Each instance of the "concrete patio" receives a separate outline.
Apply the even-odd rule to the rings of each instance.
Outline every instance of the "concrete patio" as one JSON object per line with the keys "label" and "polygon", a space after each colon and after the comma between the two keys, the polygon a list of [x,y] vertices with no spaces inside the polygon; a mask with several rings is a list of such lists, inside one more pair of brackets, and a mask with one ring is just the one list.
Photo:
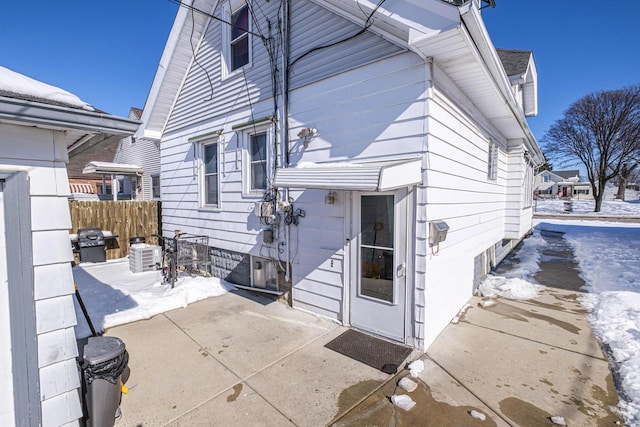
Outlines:
{"label": "concrete patio", "polygon": [[[551,236],[550,253],[544,254],[537,280],[543,284],[562,283],[562,288],[547,288],[537,300],[519,301],[500,299],[492,307],[481,307],[479,296],[469,300],[470,307],[459,323],[449,325],[425,354],[413,352],[407,360],[423,359],[425,366],[417,381],[418,389],[408,395],[418,404],[408,412],[391,405],[389,395],[406,393],[396,386],[400,378],[409,374],[407,370],[389,375],[323,347],[344,331],[344,327],[249,292],[235,291],[156,316],[150,319],[112,328],[105,334],[123,338],[130,354],[129,394],[122,398],[122,415],[115,426],[248,426],[397,425],[534,426],[553,425],[550,417],[563,417],[568,426],[622,425],[622,419],[613,412],[618,399],[608,362],[592,333],[579,300],[581,283],[570,253],[563,248],[561,236]],[[487,417],[484,421],[472,416],[472,410]]]}

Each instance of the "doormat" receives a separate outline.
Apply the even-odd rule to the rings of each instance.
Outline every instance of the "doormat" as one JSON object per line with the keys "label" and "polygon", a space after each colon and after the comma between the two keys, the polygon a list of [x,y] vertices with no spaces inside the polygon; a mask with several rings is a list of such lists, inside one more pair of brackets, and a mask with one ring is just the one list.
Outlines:
{"label": "doormat", "polygon": [[324,346],[346,356],[386,373],[396,373],[397,370],[410,354],[412,349],[407,347],[395,344],[357,331],[350,328]]}

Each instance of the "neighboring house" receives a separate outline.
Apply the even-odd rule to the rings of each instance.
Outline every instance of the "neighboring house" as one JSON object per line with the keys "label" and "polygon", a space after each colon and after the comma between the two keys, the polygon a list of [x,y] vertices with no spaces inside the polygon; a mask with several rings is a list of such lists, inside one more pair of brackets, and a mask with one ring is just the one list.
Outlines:
{"label": "neighboring house", "polygon": [[553,198],[557,197],[562,198],[570,198],[574,195],[574,191],[580,191],[576,195],[588,196],[590,192],[590,188],[585,188],[580,181],[579,170],[555,171],[544,170],[540,172],[535,176],[534,185],[534,190],[537,195],[541,197],[546,197]]}
{"label": "neighboring house", "polygon": [[[159,141],[161,149],[161,183],[163,232],[170,235],[176,230],[210,236],[213,274],[258,291],[285,295],[292,306],[392,340],[425,350],[471,296],[480,280],[532,227],[533,169],[545,161],[525,119],[537,111],[535,64],[531,52],[495,50],[483,24],[477,0],[458,6],[438,0],[416,2],[390,1],[381,4],[352,0],[262,2],[259,8],[242,1],[194,0],[195,11],[180,7],[151,88],[136,137]],[[517,64],[506,72],[502,62]]]}
{"label": "neighboring house", "polygon": [[[158,142],[153,140],[141,138],[139,139],[131,136],[121,140],[119,144],[113,160],[114,163],[121,164],[138,165],[143,171],[137,175],[123,175],[120,177],[121,187],[129,193],[131,200],[160,200],[160,150]],[[129,118],[139,120],[141,119],[143,111],[137,108],[131,108]]]}
{"label": "neighboring house", "polygon": [[[537,197],[542,198],[554,198],[584,200],[594,200],[591,184],[587,180],[580,177],[578,170],[553,171],[544,170],[540,172],[535,176],[534,187],[534,191]],[[605,187],[603,200],[614,200],[617,193],[617,187],[611,183],[608,182]],[[632,189],[627,189],[625,193],[625,200],[638,200],[638,193]]]}
{"label": "neighboring house", "polygon": [[[74,145],[69,148],[69,161],[67,168],[70,183],[71,199],[86,200],[83,193],[97,194],[101,200],[130,200],[143,199],[143,181],[144,169],[141,164],[127,162],[120,160],[128,157],[132,158],[128,151],[125,155],[121,154],[121,147],[131,141],[131,137],[121,138],[112,137],[101,139],[95,138],[89,141]],[[154,164],[153,169],[157,170],[159,166],[157,153],[150,155],[150,160],[144,164]],[[139,120],[140,109],[132,108],[129,116],[130,120]]]}
{"label": "neighboring house", "polygon": [[76,359],[78,351],[74,329],[76,322],[73,299],[74,289],[71,267],[72,255],[69,234],[71,223],[68,204],[69,188],[66,166],[68,149],[82,142],[89,144],[111,138],[119,139],[134,132],[138,126],[137,122],[99,112],[70,93],[34,80],[0,66],[0,285],[0,425],[43,426],[76,425],[82,415],[79,374]]}

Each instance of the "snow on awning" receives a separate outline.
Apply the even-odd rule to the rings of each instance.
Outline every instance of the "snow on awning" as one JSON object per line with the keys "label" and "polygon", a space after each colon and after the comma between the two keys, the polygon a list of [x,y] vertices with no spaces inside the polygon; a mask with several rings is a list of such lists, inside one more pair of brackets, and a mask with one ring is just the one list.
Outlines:
{"label": "snow on awning", "polygon": [[139,166],[131,164],[125,164],[105,162],[95,161],[89,163],[85,166],[83,170],[83,174],[121,174],[125,175],[130,174],[139,174],[143,173],[143,168]]}
{"label": "snow on awning", "polygon": [[400,160],[391,160],[382,162],[362,163],[347,163],[303,164],[290,168],[280,168],[276,170],[275,187],[314,189],[373,191],[385,191],[409,186],[422,183],[421,158]]}
{"label": "snow on awning", "polygon": [[94,192],[94,188],[92,184],[83,183],[77,184],[79,183],[73,183],[69,184],[71,194],[72,193],[82,193],[93,194]]}

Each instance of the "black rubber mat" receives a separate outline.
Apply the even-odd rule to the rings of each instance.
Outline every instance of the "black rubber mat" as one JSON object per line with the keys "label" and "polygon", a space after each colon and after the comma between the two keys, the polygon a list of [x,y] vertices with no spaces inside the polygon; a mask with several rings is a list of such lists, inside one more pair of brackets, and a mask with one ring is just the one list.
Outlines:
{"label": "black rubber mat", "polygon": [[355,360],[387,373],[395,373],[396,369],[401,368],[401,365],[411,353],[411,348],[399,345],[350,329],[340,335],[324,346]]}

